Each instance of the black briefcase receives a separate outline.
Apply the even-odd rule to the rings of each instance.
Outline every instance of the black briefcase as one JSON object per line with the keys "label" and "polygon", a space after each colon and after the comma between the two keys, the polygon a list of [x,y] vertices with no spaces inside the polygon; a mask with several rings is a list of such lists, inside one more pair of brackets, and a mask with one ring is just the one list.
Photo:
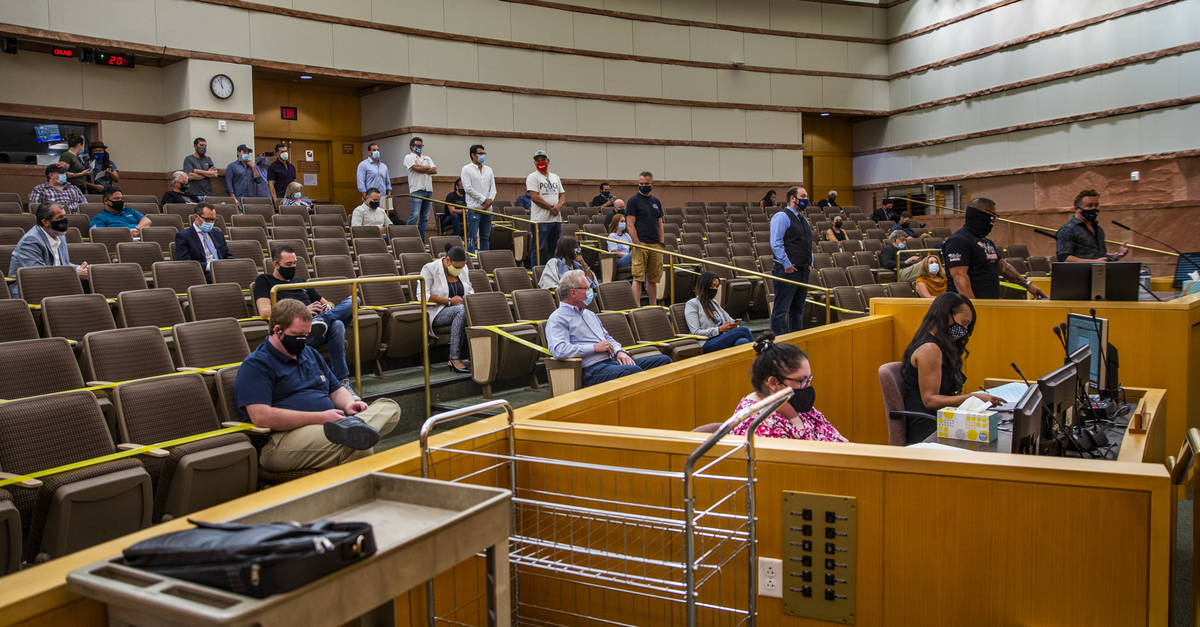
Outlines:
{"label": "black briefcase", "polygon": [[260,598],[292,590],[374,554],[376,548],[371,527],[368,523],[320,521],[307,525],[287,523],[268,523],[252,525],[201,522],[188,519],[196,528],[166,534],[140,542],[123,550],[125,565],[253,597]]}

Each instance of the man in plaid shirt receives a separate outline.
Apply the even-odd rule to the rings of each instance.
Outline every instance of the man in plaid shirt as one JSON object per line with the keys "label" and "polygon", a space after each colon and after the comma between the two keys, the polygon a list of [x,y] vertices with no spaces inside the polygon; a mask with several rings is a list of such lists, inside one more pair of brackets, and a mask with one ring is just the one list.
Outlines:
{"label": "man in plaid shirt", "polygon": [[80,190],[74,185],[67,183],[67,166],[60,162],[54,164],[46,165],[45,172],[47,182],[35,186],[29,195],[29,206],[34,207],[43,203],[59,204],[67,213],[77,213],[79,205],[85,203],[86,199]]}

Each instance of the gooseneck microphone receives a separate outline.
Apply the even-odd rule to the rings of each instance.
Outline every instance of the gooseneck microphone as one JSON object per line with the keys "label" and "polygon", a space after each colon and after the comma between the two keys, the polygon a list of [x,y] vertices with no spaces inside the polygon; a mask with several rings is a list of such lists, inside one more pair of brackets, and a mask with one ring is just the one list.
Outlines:
{"label": "gooseneck microphone", "polygon": [[1028,385],[1032,385],[1025,377],[1018,367],[1015,362],[1011,362],[1011,366],[1017,374],[1021,377],[1022,381]]}
{"label": "gooseneck microphone", "polygon": [[1064,352],[1069,358],[1069,349],[1068,351],[1066,340],[1063,334],[1063,332],[1060,326],[1053,326],[1052,330],[1054,334],[1058,339],[1060,343],[1064,350]]}
{"label": "gooseneck microphone", "polygon": [[1179,255],[1179,258],[1187,261],[1198,270],[1200,270],[1200,265],[1191,257],[1185,254],[1175,247],[1167,243],[1134,229],[1115,220],[1110,220],[1111,224],[1126,230],[1164,246]]}

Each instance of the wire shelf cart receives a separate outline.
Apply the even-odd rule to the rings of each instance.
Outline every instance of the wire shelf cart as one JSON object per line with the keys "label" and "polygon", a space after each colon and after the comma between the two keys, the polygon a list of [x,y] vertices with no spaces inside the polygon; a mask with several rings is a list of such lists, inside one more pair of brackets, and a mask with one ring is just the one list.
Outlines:
{"label": "wire shelf cart", "polygon": [[[509,548],[514,625],[621,625],[626,624],[751,625],[755,624],[756,574],[753,434],[756,426],[792,395],[787,388],[731,416],[686,456],[682,463],[666,461],[667,456],[609,449],[595,456],[577,451],[570,459],[547,456],[545,446],[534,456],[516,439],[513,409],[501,399],[431,416],[421,428],[422,472],[428,478],[506,487],[512,491],[513,517]],[[429,442],[430,434],[438,423],[502,409],[509,420],[494,430],[433,446]],[[613,433],[594,425],[538,423],[538,428],[584,433]],[[748,419],[747,438],[721,439]],[[430,624],[460,622],[430,611]],[[426,585],[428,608],[435,608],[433,581]]]}

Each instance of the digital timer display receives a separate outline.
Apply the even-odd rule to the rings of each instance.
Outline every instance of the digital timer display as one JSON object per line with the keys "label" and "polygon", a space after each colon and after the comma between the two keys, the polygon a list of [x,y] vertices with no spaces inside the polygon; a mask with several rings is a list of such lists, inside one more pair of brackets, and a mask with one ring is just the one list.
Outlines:
{"label": "digital timer display", "polygon": [[132,54],[122,53],[97,52],[95,56],[95,64],[119,67],[127,67],[132,68],[135,64],[134,58]]}

